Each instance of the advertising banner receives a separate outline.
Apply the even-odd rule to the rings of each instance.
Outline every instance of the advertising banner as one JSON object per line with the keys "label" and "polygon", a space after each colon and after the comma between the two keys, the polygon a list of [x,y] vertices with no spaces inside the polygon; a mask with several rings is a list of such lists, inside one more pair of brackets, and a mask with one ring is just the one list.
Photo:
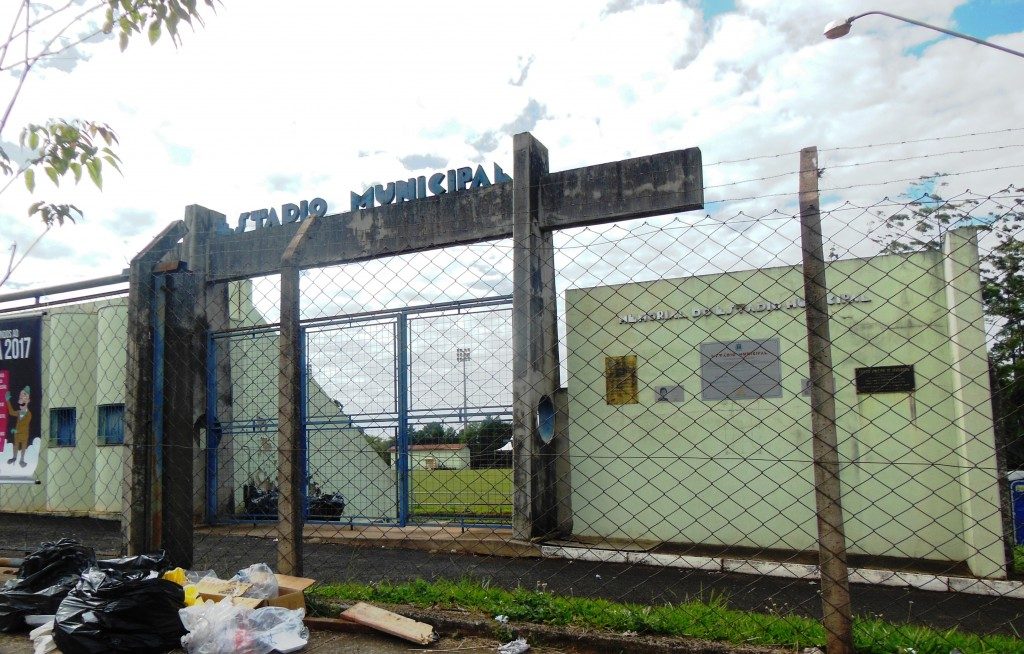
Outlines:
{"label": "advertising banner", "polygon": [[35,483],[35,474],[42,444],[40,423],[42,391],[41,384],[41,316],[0,320],[0,410],[0,483]]}

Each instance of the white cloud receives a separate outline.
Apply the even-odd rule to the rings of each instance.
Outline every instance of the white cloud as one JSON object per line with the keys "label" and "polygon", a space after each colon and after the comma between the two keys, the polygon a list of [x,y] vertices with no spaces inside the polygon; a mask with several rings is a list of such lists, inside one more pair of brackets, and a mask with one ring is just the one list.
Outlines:
{"label": "white cloud", "polygon": [[[907,182],[857,186],[924,174],[1019,165],[1019,149],[985,149],[1021,140],[1021,132],[862,150],[828,150],[840,146],[911,140],[1018,126],[1014,108],[1024,105],[1015,58],[954,39],[939,41],[917,56],[907,49],[932,39],[932,33],[880,17],[865,18],[841,41],[824,41],[820,32],[827,21],[868,9],[863,2],[740,2],[737,11],[706,21],[695,8],[680,2],[641,4],[629,10],[606,13],[607,2],[520,2],[512,6],[483,3],[458,8],[458,16],[431,4],[245,1],[227,3],[177,49],[164,42],[153,48],[138,40],[123,54],[109,41],[81,46],[86,56],[69,72],[54,67],[35,71],[23,91],[5,138],[14,139],[16,125],[53,116],[90,118],[110,122],[120,134],[125,176],[108,171],[102,194],[84,185],[54,192],[42,183],[36,195],[77,203],[88,213],[82,224],[53,230],[11,281],[21,285],[57,283],[116,273],[167,222],[182,217],[185,205],[200,204],[225,213],[232,225],[239,212],[320,196],[331,199],[333,212],[347,210],[348,192],[409,175],[401,160],[425,153],[459,167],[480,158],[475,142],[492,138],[497,147],[482,156],[511,170],[511,135],[501,131],[530,107],[538,108],[533,133],[548,146],[555,170],[697,145],[703,148],[708,201],[780,194],[763,200],[712,207],[716,219],[744,210],[754,215],[793,205],[798,149],[817,144],[827,171],[821,184],[839,198],[867,202],[906,190]],[[23,216],[31,197],[17,185],[0,197],[0,242],[23,241],[39,230]],[[886,5],[887,10],[948,26],[956,0],[926,3],[901,0]],[[1019,167],[954,178],[954,185],[990,191],[1022,178]],[[789,155],[734,164],[710,165],[715,162],[782,153]],[[1011,47],[1024,47],[1024,33],[998,38]],[[3,79],[0,93],[9,94],[11,79]],[[927,158],[888,162],[931,153]]]}

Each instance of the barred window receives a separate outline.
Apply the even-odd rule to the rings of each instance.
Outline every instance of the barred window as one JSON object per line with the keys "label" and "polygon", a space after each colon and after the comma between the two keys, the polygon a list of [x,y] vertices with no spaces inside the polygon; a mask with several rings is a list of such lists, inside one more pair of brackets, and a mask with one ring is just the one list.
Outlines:
{"label": "barred window", "polygon": [[76,443],[76,409],[73,407],[62,407],[50,409],[50,442],[51,446],[62,447],[75,447]]}
{"label": "barred window", "polygon": [[124,445],[124,404],[110,404],[98,406],[98,442],[102,445]]}

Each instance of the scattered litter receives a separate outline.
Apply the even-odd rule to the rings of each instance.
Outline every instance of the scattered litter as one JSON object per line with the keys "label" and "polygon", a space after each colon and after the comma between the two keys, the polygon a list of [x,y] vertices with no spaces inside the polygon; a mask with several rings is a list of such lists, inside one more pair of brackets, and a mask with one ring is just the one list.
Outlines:
{"label": "scattered litter", "polygon": [[60,604],[56,612],[53,631],[54,641],[63,654],[100,654],[111,651],[111,643],[116,643],[118,652],[126,654],[147,654],[151,652],[165,652],[175,648],[185,632],[178,613],[184,606],[184,593],[181,586],[159,577],[156,571],[133,570],[126,572],[93,568],[82,575],[77,585]]}
{"label": "scattered litter", "polygon": [[503,625],[507,625],[509,621],[509,620],[508,616],[501,614],[503,615],[498,615],[494,618],[495,620]]}
{"label": "scattered litter", "polygon": [[166,570],[169,566],[169,562],[164,551],[150,554],[141,554],[137,555],[111,559],[105,559],[97,561],[97,567],[104,570],[112,570],[124,572],[137,571],[161,571]]}
{"label": "scattered litter", "polygon": [[340,614],[342,618],[354,622],[368,626],[378,630],[421,645],[426,645],[436,641],[436,636],[432,626],[365,603],[359,602]]}
{"label": "scattered litter", "polygon": [[526,640],[522,638],[518,638],[517,640],[511,641],[498,647],[497,650],[498,654],[522,654],[530,650],[530,647]]}
{"label": "scattered litter", "polygon": [[264,563],[258,563],[238,571],[230,580],[249,584],[249,588],[241,594],[245,597],[260,599],[270,599],[278,596],[278,582],[272,570]]}
{"label": "scattered litter", "polygon": [[599,574],[595,574],[595,578],[599,580],[602,579],[601,575]]}
{"label": "scattered litter", "polygon": [[33,644],[33,654],[47,654],[56,650],[56,646],[52,634],[54,626],[51,615],[51,620],[37,627],[30,632],[29,637]]}
{"label": "scattered litter", "polygon": [[231,598],[224,598],[217,602],[209,601],[179,610],[179,616],[188,633],[181,640],[181,644],[188,654],[233,654],[240,651],[249,654],[266,654],[276,650],[283,653],[298,651],[308,643],[309,633],[303,622],[305,611],[301,608],[292,610],[273,606],[268,606],[255,609],[233,603]]}
{"label": "scattered litter", "polygon": [[[232,603],[258,609],[263,606],[275,606],[290,609],[305,608],[304,590],[315,583],[314,579],[273,574],[265,564],[257,564],[264,567],[273,581],[255,576],[261,587],[258,591],[254,591],[254,582],[234,578],[230,580],[219,579],[214,576],[205,576],[194,584],[199,600],[210,600],[217,602],[226,597],[232,598]],[[274,584],[273,594],[268,597],[257,597],[253,594],[267,595],[270,591],[270,583]]]}
{"label": "scattered litter", "polygon": [[8,581],[0,591],[0,631],[9,632],[26,628],[25,615],[54,614],[61,601],[78,582],[80,574],[96,563],[93,549],[82,545],[77,541],[65,538],[57,541],[42,543],[38,549],[25,557],[19,569],[17,578]]}
{"label": "scattered litter", "polygon": [[216,572],[213,570],[194,571],[190,570],[185,572],[186,580],[187,584],[196,584],[201,580],[208,577],[216,578]]}
{"label": "scattered litter", "polygon": [[802,650],[800,654],[825,654],[821,648],[817,647],[807,647]]}
{"label": "scattered litter", "polygon": [[628,630],[624,631],[621,635],[625,637],[633,637],[638,636],[638,631]]}

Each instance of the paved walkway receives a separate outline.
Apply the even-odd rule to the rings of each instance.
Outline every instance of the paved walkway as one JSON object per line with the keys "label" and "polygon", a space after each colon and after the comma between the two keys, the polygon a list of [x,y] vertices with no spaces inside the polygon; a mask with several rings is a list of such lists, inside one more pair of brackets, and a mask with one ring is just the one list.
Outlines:
{"label": "paved walkway", "polygon": [[[534,558],[509,558],[485,533],[457,531],[455,540],[418,529],[411,536],[383,533],[379,535],[416,541],[414,550],[406,543],[339,537],[339,527],[314,527],[304,552],[306,575],[325,582],[348,581],[370,583],[419,579],[478,579],[498,587],[540,589],[566,594],[642,603],[680,602],[690,599],[723,599],[738,609],[820,617],[819,583],[812,581],[641,565]],[[859,615],[880,615],[889,620],[986,633],[1024,634],[1024,600],[871,585],[852,584],[854,612]],[[57,518],[0,514],[0,555],[17,555],[45,540],[63,536],[75,537],[103,552],[116,552],[120,545],[120,528],[116,523],[78,518]],[[254,562],[275,562],[276,545],[267,527],[248,524],[223,531],[198,531],[195,539],[196,569],[214,569],[223,577]],[[472,554],[462,544],[475,543]]]}
{"label": "paved walkway", "polygon": [[[312,632],[310,642],[301,652],[307,654],[407,654],[417,646],[407,642],[385,636],[323,632]],[[494,652],[498,642],[478,638],[468,639],[443,638],[430,648],[419,648],[425,651],[462,649],[473,652]],[[0,654],[32,654],[33,648],[26,634],[0,634]],[[177,654],[185,651],[178,649],[172,651]]]}

